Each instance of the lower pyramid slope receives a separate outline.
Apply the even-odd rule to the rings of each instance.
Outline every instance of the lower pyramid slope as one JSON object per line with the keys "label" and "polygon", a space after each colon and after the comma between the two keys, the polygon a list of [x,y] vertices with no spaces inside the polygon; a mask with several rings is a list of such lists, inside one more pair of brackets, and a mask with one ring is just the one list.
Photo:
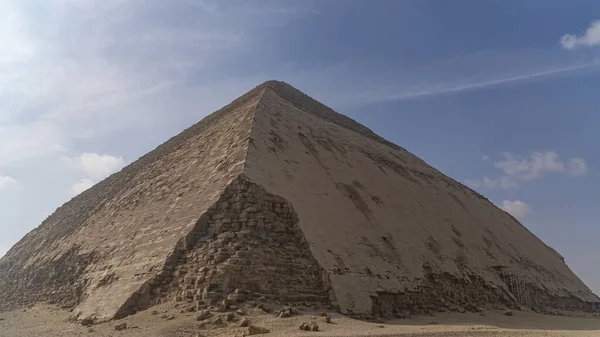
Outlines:
{"label": "lower pyramid slope", "polygon": [[403,311],[422,312],[461,307],[474,310],[485,304],[522,305],[578,311],[600,311],[600,299],[568,268],[561,256],[533,235],[515,219],[472,190],[447,177],[407,151],[379,137],[365,127],[319,103],[283,82],[270,81],[261,85],[59,208],[38,228],[27,235],[0,260],[0,311],[39,302],[52,302],[73,310],[73,318],[91,318],[99,321],[122,317],[166,301],[187,301],[201,307],[216,305],[222,296],[258,297],[292,303],[305,302],[336,306],[343,314],[391,316]]}

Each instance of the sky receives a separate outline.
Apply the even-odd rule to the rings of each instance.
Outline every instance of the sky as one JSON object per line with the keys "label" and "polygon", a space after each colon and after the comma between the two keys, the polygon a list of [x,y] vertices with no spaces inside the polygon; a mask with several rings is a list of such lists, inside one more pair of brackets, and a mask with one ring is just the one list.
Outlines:
{"label": "sky", "polygon": [[534,233],[564,256],[567,263],[596,293],[600,294],[599,195],[600,179],[600,94],[600,2],[593,0],[562,1],[548,0],[476,0],[284,1],[116,0],[0,0],[0,256],[63,203],[265,80],[283,80],[395,142],[453,178],[473,188],[516,217]]}

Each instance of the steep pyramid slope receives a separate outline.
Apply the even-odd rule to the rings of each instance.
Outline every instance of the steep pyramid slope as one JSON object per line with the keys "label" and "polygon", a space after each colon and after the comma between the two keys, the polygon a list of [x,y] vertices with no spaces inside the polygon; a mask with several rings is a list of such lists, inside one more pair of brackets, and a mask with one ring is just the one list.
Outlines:
{"label": "steep pyramid slope", "polygon": [[322,105],[284,83],[274,82],[266,89],[256,110],[245,172],[248,178],[270,191],[287,199],[298,213],[299,224],[310,244],[313,254],[330,279],[333,290],[332,300],[337,301],[344,313],[366,314],[372,312],[385,315],[404,310],[425,311],[445,306],[470,306],[493,302],[549,307],[574,310],[598,311],[600,301],[567,266],[559,255],[531,233],[515,219],[475,192],[437,171],[409,152],[380,138],[364,127]]}
{"label": "steep pyramid slope", "polygon": [[362,315],[391,315],[404,310],[419,311],[475,306],[492,303],[534,305],[560,309],[598,311],[600,301],[569,269],[560,256],[514,219],[484,198],[436,170],[402,148],[387,141],[351,119],[337,113],[283,82],[269,81],[261,85],[59,208],[42,225],[23,238],[0,262],[0,311],[42,301],[74,308],[74,317],[102,320],[121,317],[166,301],[189,301],[203,308],[239,288],[245,296],[258,296],[288,302],[308,302],[337,305],[343,313]]}

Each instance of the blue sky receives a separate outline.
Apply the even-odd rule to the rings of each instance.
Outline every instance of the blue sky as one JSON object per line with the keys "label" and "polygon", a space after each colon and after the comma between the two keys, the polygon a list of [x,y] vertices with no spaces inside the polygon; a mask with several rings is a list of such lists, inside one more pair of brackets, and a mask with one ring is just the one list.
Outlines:
{"label": "blue sky", "polygon": [[531,230],[566,257],[568,263],[596,293],[600,293],[600,249],[595,241],[600,237],[599,217],[600,157],[597,147],[600,142],[600,94],[600,2],[581,0],[572,2],[543,0],[519,1],[492,0],[318,1],[220,1],[48,0],[0,0],[0,255],[68,199],[142,155],[175,134],[266,79],[283,80],[373,129],[379,134],[408,149],[448,175],[471,186],[520,219]]}

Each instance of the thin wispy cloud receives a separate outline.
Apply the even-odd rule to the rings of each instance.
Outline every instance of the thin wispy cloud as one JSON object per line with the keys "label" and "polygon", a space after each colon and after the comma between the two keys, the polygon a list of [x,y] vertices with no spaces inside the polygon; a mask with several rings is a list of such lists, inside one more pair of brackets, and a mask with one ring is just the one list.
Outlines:
{"label": "thin wispy cloud", "polygon": [[595,60],[588,63],[553,69],[525,74],[494,79],[456,84],[445,84],[432,86],[431,88],[419,91],[411,91],[390,97],[390,100],[398,100],[414,98],[425,96],[429,96],[466,91],[486,88],[506,84],[519,82],[541,78],[559,74],[594,68],[598,68],[600,65],[600,60]]}
{"label": "thin wispy cloud", "polygon": [[587,164],[584,158],[575,157],[566,162],[560,159],[557,153],[550,151],[544,152],[534,152],[527,156],[519,156],[509,152],[502,153],[501,158],[492,162],[490,158],[483,160],[492,164],[494,168],[503,174],[495,178],[491,178],[485,177],[477,179],[470,179],[464,180],[466,184],[474,188],[498,189],[507,189],[516,188],[526,183],[554,174],[562,174],[573,177],[584,176],[587,174]]}
{"label": "thin wispy cloud", "polygon": [[[369,69],[363,69],[360,64],[344,63],[316,71],[304,71],[310,75],[295,75],[290,77],[294,78],[310,76],[318,79],[317,84],[324,83],[322,90],[328,93],[324,96],[327,102],[341,108],[354,108],[358,106],[386,102],[425,98],[443,95],[458,94],[506,86],[526,84],[549,80],[553,80],[563,77],[594,73],[600,69],[600,59],[589,55],[566,53],[558,48],[480,52],[434,61],[430,63],[401,69],[389,69],[376,73]],[[356,81],[357,78],[367,77],[370,81]],[[341,83],[333,85],[331,78]]]}

